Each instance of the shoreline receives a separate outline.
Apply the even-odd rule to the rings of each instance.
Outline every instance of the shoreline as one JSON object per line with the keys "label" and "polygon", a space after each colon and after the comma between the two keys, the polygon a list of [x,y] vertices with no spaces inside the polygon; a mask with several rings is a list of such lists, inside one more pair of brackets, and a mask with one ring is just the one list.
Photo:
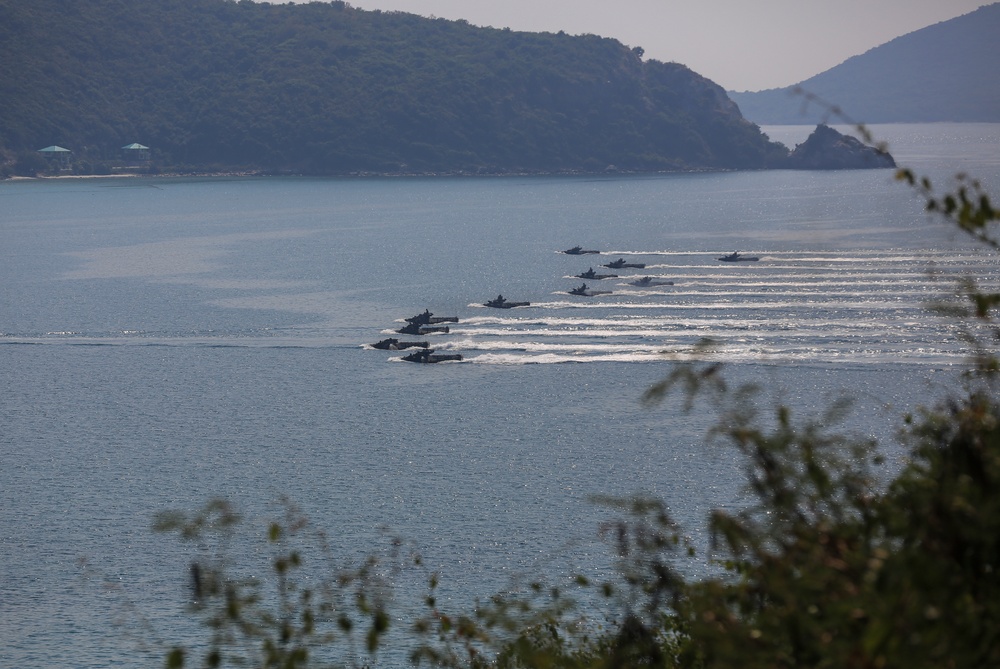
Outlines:
{"label": "shoreline", "polygon": [[128,178],[144,176],[153,176],[151,175],[127,174],[112,174],[108,175],[65,175],[43,176],[36,176],[32,177],[26,176],[14,176],[3,179],[6,181],[38,181],[58,179],[92,179],[115,178]]}
{"label": "shoreline", "polygon": [[193,172],[166,172],[155,174],[132,173],[110,174],[78,174],[27,176],[14,176],[0,178],[0,182],[7,181],[33,181],[89,179],[146,178],[247,178],[251,177],[272,178],[429,178],[471,178],[526,177],[538,176],[543,177],[590,177],[657,176],[681,174],[716,173],[747,171],[769,171],[768,168],[746,170],[706,168],[650,171],[609,170],[596,172],[570,171],[537,172],[533,171],[517,172],[398,172],[361,172],[338,174],[279,173],[251,171]]}

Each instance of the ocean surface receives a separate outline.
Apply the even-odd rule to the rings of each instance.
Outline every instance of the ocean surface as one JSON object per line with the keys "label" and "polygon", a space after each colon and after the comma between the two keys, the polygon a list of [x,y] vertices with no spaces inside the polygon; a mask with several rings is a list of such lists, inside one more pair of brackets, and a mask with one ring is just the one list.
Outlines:
{"label": "ocean surface", "polygon": [[[799,416],[814,415],[844,391],[858,400],[843,430],[882,439],[891,455],[902,412],[934,401],[952,388],[969,355],[956,324],[929,311],[927,304],[954,293],[954,278],[973,275],[987,287],[1000,288],[997,259],[923,211],[921,200],[887,170],[838,172],[777,171],[593,177],[421,178],[147,178],[59,179],[0,183],[0,487],[0,667],[160,667],[163,647],[197,633],[185,615],[187,566],[200,549],[150,531],[156,511],[195,508],[218,496],[232,501],[254,529],[280,513],[283,496],[298,505],[346,564],[386,545],[386,531],[411,541],[442,576],[442,602],[461,611],[527,573],[607,569],[611,560],[597,538],[598,524],[610,514],[590,497],[644,493],[664,498],[695,544],[704,547],[707,510],[740,503],[739,465],[725,446],[704,443],[715,416],[704,405],[684,414],[675,403],[651,408],[640,403],[644,391],[688,359],[721,360],[730,383],[760,382],[764,404],[787,402]],[[1000,124],[873,126],[898,160],[946,188],[955,172],[968,172],[1000,197]],[[426,340],[439,352],[463,355],[463,361],[421,366],[369,345],[387,337]],[[393,333],[423,310],[459,319],[445,332],[412,337]],[[790,126],[764,129],[790,146],[805,139],[809,128]],[[503,311],[482,305],[499,294],[531,306]],[[587,282],[574,276],[590,268],[619,277]],[[727,264],[716,259],[737,250],[759,261]],[[645,267],[613,270],[601,266],[620,258]],[[570,256],[559,252],[579,244],[600,254]],[[571,295],[582,282],[599,295]],[[663,286],[629,285],[645,275]],[[716,342],[710,354],[698,348],[705,338]]]}

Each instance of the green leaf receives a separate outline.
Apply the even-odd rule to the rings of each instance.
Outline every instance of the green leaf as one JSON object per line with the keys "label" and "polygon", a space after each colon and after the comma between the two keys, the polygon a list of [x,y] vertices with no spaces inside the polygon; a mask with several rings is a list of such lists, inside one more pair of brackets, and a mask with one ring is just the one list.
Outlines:
{"label": "green leaf", "polygon": [[167,669],[182,669],[184,665],[184,652],[182,648],[173,648],[167,656],[165,665]]}

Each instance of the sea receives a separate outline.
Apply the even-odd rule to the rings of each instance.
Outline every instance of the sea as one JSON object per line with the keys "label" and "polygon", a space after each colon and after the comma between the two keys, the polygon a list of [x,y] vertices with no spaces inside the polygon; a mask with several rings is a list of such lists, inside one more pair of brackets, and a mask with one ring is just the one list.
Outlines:
{"label": "sea", "polygon": [[[711,510],[745,503],[740,461],[727,444],[706,438],[719,416],[708,401],[643,403],[643,393],[685,364],[719,364],[730,388],[756,383],[764,423],[776,405],[788,405],[797,420],[820,416],[838,397],[853,397],[853,410],[831,429],[880,441],[890,469],[905,462],[897,437],[904,413],[932,405],[957,388],[970,356],[962,325],[931,308],[954,297],[958,278],[975,277],[985,288],[1000,289],[998,258],[923,209],[923,199],[889,170],[709,172],[647,175],[362,178],[220,177],[68,178],[0,181],[0,667],[157,667],[171,644],[198,645],[208,634],[189,614],[188,566],[208,549],[151,530],[158,511],[199,509],[211,499],[226,499],[241,513],[249,538],[232,544],[234,570],[267,581],[263,530],[293,504],[343,566],[403,544],[441,577],[440,605],[457,613],[542,573],[556,581],[578,571],[608,574],[614,563],[600,527],[617,513],[596,498],[647,495],[664,501],[699,555],[686,567],[695,577],[711,558],[705,520]],[[945,191],[965,172],[1000,198],[1000,124],[873,125],[897,160]],[[418,365],[370,345],[389,337],[418,341],[461,360]],[[455,319],[445,331],[412,336],[395,333],[423,310]],[[805,139],[810,127],[774,125],[763,130],[791,147]],[[501,311],[483,305],[499,295],[530,305]],[[618,277],[589,281],[575,276],[589,269]],[[717,259],[735,251],[759,260],[733,263]],[[376,665],[406,666],[389,652]],[[618,259],[644,267],[603,268]],[[599,254],[562,254],[576,245]],[[645,275],[659,285],[631,285]],[[569,293],[586,282],[589,295]]]}

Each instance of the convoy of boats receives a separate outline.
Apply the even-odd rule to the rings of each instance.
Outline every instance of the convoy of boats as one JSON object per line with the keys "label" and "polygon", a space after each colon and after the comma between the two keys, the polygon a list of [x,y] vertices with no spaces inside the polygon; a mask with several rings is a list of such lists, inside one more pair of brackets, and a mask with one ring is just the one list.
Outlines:
{"label": "convoy of boats", "polygon": [[[405,361],[421,363],[435,363],[449,361],[461,361],[464,357],[460,354],[443,354],[435,353],[435,349],[431,348],[428,341],[403,341],[393,337],[389,337],[370,345],[371,349],[396,351],[410,349],[418,349],[400,358]],[[450,332],[449,326],[438,325],[442,323],[458,323],[458,316],[439,317],[425,309],[422,313],[403,319],[407,324],[395,331],[400,334],[421,335],[438,333],[445,334]]]}
{"label": "convoy of boats", "polygon": [[[411,349],[417,349],[398,359],[405,361],[425,364],[464,360],[463,355],[456,353],[436,353],[428,341],[401,340],[391,337],[370,345],[372,349],[397,351]],[[396,330],[399,334],[423,336],[433,334],[450,334],[450,327],[442,324],[460,322],[457,316],[436,316],[426,309],[417,315],[403,319],[406,325]],[[495,298],[482,302],[483,307],[507,309],[531,306],[529,301],[511,301],[500,294]],[[627,282],[627,285],[642,288],[674,285],[673,281],[657,279],[651,276],[643,276]],[[587,297],[610,294],[612,290],[593,290],[586,283],[567,291],[569,295]],[[631,263],[620,258],[601,266],[613,269],[646,269],[645,263]],[[599,274],[592,267],[574,277],[590,280],[601,280],[619,278],[618,274]],[[746,256],[736,251],[716,259],[725,262],[752,262],[761,260],[756,256]],[[586,250],[578,245],[560,252],[569,255],[601,254],[599,250]]]}

